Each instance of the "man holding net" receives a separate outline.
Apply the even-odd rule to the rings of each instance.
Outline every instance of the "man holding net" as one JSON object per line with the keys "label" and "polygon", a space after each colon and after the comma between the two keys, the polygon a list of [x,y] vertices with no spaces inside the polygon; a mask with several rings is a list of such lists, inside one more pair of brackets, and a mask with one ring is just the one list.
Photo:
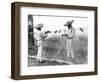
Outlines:
{"label": "man holding net", "polygon": [[61,35],[66,38],[67,42],[66,46],[67,56],[68,57],[72,57],[73,59],[74,55],[72,47],[72,41],[75,35],[75,29],[72,25],[72,23],[75,21],[73,20],[69,21],[68,21],[63,25],[66,26],[68,29],[69,30],[65,33]]}
{"label": "man holding net", "polygon": [[48,35],[44,33],[46,32],[42,31],[42,29],[44,26],[44,24],[40,23],[41,24],[37,24],[35,27],[36,30],[37,28],[37,32],[35,33],[35,37],[37,41],[38,50],[37,55],[37,61],[42,62],[43,58],[43,54],[45,53],[43,50],[43,44],[44,40],[47,36]]}

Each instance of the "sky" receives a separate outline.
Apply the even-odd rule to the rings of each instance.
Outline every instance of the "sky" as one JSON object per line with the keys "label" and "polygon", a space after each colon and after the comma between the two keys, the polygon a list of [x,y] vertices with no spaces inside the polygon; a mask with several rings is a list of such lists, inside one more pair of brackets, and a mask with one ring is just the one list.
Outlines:
{"label": "sky", "polygon": [[80,27],[84,29],[84,34],[87,35],[88,31],[88,18],[84,18],[83,16],[83,18],[79,17],[65,17],[55,16],[57,17],[53,16],[33,16],[33,24],[34,26],[40,23],[43,23],[44,24],[43,31],[49,30],[52,31],[59,30],[63,30],[67,28],[63,25],[68,21],[73,20],[74,20],[74,23],[71,25],[76,29],[76,33],[78,34],[82,34],[81,33],[79,29]]}

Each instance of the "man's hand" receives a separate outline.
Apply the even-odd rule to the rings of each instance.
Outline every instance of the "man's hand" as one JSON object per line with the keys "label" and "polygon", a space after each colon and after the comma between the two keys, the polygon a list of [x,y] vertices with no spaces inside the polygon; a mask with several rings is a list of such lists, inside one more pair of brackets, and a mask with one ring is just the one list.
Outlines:
{"label": "man's hand", "polygon": [[62,38],[63,36],[67,37],[69,35],[67,34],[62,34]]}
{"label": "man's hand", "polygon": [[45,31],[45,34],[51,33],[51,31],[47,31],[49,30]]}

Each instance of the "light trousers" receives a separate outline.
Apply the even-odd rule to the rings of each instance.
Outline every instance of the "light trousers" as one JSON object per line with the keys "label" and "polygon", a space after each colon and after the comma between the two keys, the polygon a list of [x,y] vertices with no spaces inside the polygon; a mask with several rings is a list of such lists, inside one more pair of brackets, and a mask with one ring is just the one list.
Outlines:
{"label": "light trousers", "polygon": [[42,46],[43,41],[38,41],[37,46],[38,44],[38,46],[37,59],[38,61],[42,61],[42,56],[43,58],[42,54],[43,56],[43,44]]}
{"label": "light trousers", "polygon": [[72,46],[72,39],[67,39],[66,49],[67,51],[67,57],[72,57],[73,59],[74,56]]}

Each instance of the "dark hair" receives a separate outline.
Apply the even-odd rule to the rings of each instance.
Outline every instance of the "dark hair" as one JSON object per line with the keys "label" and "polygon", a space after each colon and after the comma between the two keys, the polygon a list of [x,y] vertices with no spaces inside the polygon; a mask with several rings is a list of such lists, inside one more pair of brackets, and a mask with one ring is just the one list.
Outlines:
{"label": "dark hair", "polygon": [[37,28],[37,30],[41,31],[41,28]]}
{"label": "dark hair", "polygon": [[68,28],[69,29],[73,26],[70,24],[67,26]]}

